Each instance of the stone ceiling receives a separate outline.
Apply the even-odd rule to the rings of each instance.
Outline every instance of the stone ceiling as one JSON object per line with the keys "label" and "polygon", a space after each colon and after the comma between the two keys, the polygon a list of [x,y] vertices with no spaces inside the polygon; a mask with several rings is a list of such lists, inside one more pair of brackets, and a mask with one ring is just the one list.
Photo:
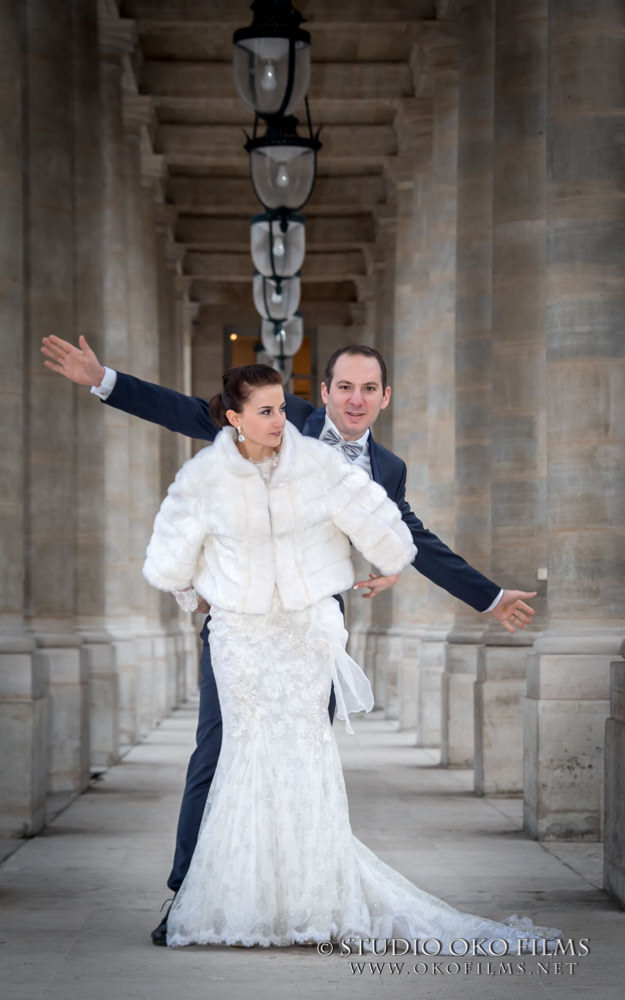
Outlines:
{"label": "stone ceiling", "polygon": [[[419,92],[419,39],[436,26],[434,3],[427,0],[301,0],[296,4],[311,35],[312,67],[309,94],[313,127],[322,126],[316,188],[304,211],[307,217],[307,253],[303,268],[302,307],[307,322],[351,325],[365,322],[367,303],[375,293],[374,268],[382,253],[383,232],[392,229],[395,215],[393,186],[414,169],[415,157],[429,148],[431,102],[427,90]],[[137,44],[125,63],[126,115],[138,115],[142,125],[146,170],[159,178],[163,207],[191,298],[207,309],[230,315],[235,322],[254,321],[249,243],[249,216],[263,211],[252,190],[243,130],[252,130],[253,117],[235,93],[232,69],[232,33],[252,22],[249,0],[119,0],[119,14]],[[118,17],[113,4],[104,0],[105,20]],[[296,113],[305,121],[304,107]]]}

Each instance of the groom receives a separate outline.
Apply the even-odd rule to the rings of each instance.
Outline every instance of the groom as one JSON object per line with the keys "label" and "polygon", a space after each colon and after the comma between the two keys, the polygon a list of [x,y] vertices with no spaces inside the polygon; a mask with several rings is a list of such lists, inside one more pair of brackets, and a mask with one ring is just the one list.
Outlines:
{"label": "groom", "polygon": [[[353,345],[337,349],[327,363],[321,393],[324,407],[319,409],[297,396],[286,394],[287,418],[306,436],[316,437],[344,451],[347,458],[364,468],[397,504],[419,550],[413,564],[427,578],[479,612],[490,612],[511,633],[529,623],[534,612],[523,600],[535,594],[503,590],[472,567],[423,526],[405,499],[406,465],[400,458],[374,440],[370,430],[380,412],[389,405],[391,394],[385,363],[379,352],[367,346]],[[47,367],[76,383],[86,385],[107,404],[193,438],[212,441],[220,429],[211,420],[206,402],[103,367],[82,336],[78,348],[56,336],[44,338],[42,347]],[[195,749],[190,759],[179,818],[173,867],[168,880],[168,886],[176,893],[184,878],[193,852],[206,799],[217,762],[221,741],[221,716],[208,643],[208,618],[201,634],[204,643],[201,664],[200,706]],[[372,598],[395,583],[398,578],[372,575],[356,584],[366,598]],[[154,945],[166,945],[167,915],[151,934]]]}

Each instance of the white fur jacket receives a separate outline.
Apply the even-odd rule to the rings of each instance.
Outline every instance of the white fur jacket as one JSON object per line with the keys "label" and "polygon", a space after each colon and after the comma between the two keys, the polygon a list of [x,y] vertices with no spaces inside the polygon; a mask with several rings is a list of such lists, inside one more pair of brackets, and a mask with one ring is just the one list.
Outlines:
{"label": "white fur jacket", "polygon": [[385,575],[395,574],[414,559],[417,550],[397,508],[380,485],[372,481],[363,470],[349,463],[337,449],[302,435],[287,422],[278,464],[267,487],[258,468],[239,454],[231,427],[220,431],[212,446],[206,447],[181,467],[156,517],[143,571],[146,580],[159,589],[171,591],[192,587],[210,603],[225,609],[246,613],[265,613],[270,610],[275,585],[284,608],[297,611],[350,587],[354,581],[349,541]]}

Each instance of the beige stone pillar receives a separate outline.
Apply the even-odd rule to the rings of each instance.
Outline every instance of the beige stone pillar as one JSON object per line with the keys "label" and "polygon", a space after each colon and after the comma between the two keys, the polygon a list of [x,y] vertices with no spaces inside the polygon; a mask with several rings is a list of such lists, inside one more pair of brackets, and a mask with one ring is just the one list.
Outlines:
{"label": "beige stone pillar", "polygon": [[[161,228],[159,246],[159,286],[164,294],[159,295],[159,350],[160,382],[183,392],[210,398],[214,390],[207,394],[191,384],[191,368],[193,325],[199,307],[188,299],[188,281],[180,274],[170,236]],[[198,680],[198,653],[200,646],[197,636],[203,621],[203,615],[184,615],[170,595],[161,595],[161,620],[165,638],[165,652],[167,696],[172,703],[179,704],[196,692]],[[161,431],[161,494],[165,492],[180,466],[191,455],[194,444],[190,439]],[[209,364],[207,372],[204,368],[201,377],[216,377]],[[220,385],[223,366],[220,358],[216,374]],[[195,449],[205,446],[206,442],[195,442]],[[168,264],[165,246],[170,247]],[[218,349],[221,355],[221,338]]]}
{"label": "beige stone pillar", "polygon": [[[408,475],[405,494],[419,511],[425,446],[425,427],[419,418],[425,393],[424,341],[420,335],[418,312],[418,296],[424,296],[423,231],[419,231],[420,216],[415,213],[415,204],[421,190],[413,162],[407,157],[402,163],[387,163],[387,184],[395,219],[393,230],[386,224],[384,239],[387,251],[393,253],[393,259],[387,265],[387,279],[393,280],[392,325],[387,318],[385,339],[379,346],[390,366],[393,397],[391,414],[383,413],[379,421],[383,443],[389,447],[407,463]],[[366,647],[366,661],[374,679],[374,692],[377,704],[383,706],[386,718],[393,720],[399,728],[416,726],[417,658],[412,638],[418,638],[422,622],[420,598],[426,583],[415,571],[407,570],[396,587],[376,598],[371,604]],[[392,438],[388,432],[388,422],[392,420]]]}
{"label": "beige stone pillar", "polygon": [[[492,179],[494,63],[494,0],[467,3],[460,24],[458,155],[458,192],[456,269],[455,412],[456,421],[455,458],[455,548],[473,566],[490,575],[491,518],[491,409],[492,257]],[[442,685],[441,758],[444,765],[472,767],[474,754],[474,725],[473,700],[479,648],[489,621],[461,602],[454,603],[454,625],[448,637]]]}
{"label": "beige stone pillar", "polygon": [[23,459],[24,421],[24,329],[23,214],[25,210],[22,167],[24,152],[22,141],[25,110],[22,71],[24,31],[19,0],[9,0],[0,11],[0,141],[3,153],[0,159],[0,213],[3,219],[3,238],[0,244],[0,421],[3,431],[0,440],[0,474],[2,501],[0,508],[0,559],[3,568],[0,584],[0,835],[15,836],[36,833],[45,823],[46,773],[46,720],[45,673],[33,655],[35,640],[24,628],[23,609],[25,547],[24,530],[24,481],[20,471]]}
{"label": "beige stone pillar", "polygon": [[[78,388],[75,396],[77,468],[76,523],[76,628],[83,641],[81,652],[88,674],[90,724],[90,764],[97,769],[109,766],[119,758],[119,698],[115,650],[106,623],[105,589],[106,563],[105,451],[106,437],[101,404],[83,388]],[[99,356],[104,356],[102,285],[102,176],[99,57],[97,2],[84,3],[74,0],[74,25],[73,40],[75,75],[74,102],[74,251],[75,339],[82,332]]]}
{"label": "beige stone pillar", "polygon": [[[160,479],[160,431],[156,425],[136,419],[130,421],[128,431],[130,492],[129,521],[129,570],[131,582],[131,598],[130,609],[135,650],[137,717],[140,735],[148,733],[175,702],[175,696],[169,691],[165,632],[160,621],[161,594],[143,580],[142,568],[154,518],[162,499]],[[124,134],[125,190],[126,282],[129,368],[149,381],[159,382],[159,285],[157,273],[156,195],[159,187],[142,170],[142,147],[149,147],[154,115],[150,99],[125,89],[122,96]]]}
{"label": "beige stone pillar", "polygon": [[[168,646],[171,651],[166,655],[172,658],[174,669],[169,671],[169,692],[177,705],[196,694],[199,674],[199,655],[201,648],[199,633],[204,621],[204,614],[190,616],[179,610],[170,628]],[[191,369],[192,347],[196,321],[199,313],[199,304],[190,300],[187,280],[177,276],[175,283],[175,350],[176,388],[188,395],[191,391]],[[192,443],[189,439],[178,437],[177,446],[179,465],[191,456]]]}
{"label": "beige stone pillar", "polygon": [[[192,348],[193,325],[198,313],[197,304],[190,302],[188,295],[188,280],[181,275],[182,248],[174,243],[172,219],[165,205],[156,204],[157,237],[156,247],[157,277],[158,354],[159,382],[184,393],[210,398],[216,390],[211,387],[210,379],[217,379],[220,387],[223,368],[221,330],[217,339],[218,359],[195,357]],[[199,642],[197,636],[203,620],[202,616],[189,616],[180,611],[172,595],[162,594],[160,598],[160,618],[163,635],[162,659],[164,666],[163,680],[168,705],[179,704],[197,691]],[[179,468],[195,449],[204,446],[206,442],[195,442],[162,429],[160,444],[160,492],[162,497]],[[194,379],[197,373],[200,384],[191,384],[192,356]]]}
{"label": "beige stone pillar", "polygon": [[549,622],[535,647],[529,671],[526,719],[525,819],[527,830],[536,837],[601,837],[602,815],[604,725],[609,711],[609,669],[625,633],[625,552],[623,530],[625,450],[625,371],[623,329],[625,298],[622,270],[625,233],[622,188],[622,136],[625,119],[623,9],[606,0],[599,0],[590,7],[580,2],[549,5],[549,88],[547,150],[549,169],[547,211],[547,305],[546,309],[549,538]]}
{"label": "beige stone pillar", "polygon": [[[448,544],[454,546],[455,514],[455,412],[454,387],[455,297],[458,125],[458,57],[457,24],[441,22],[427,36],[426,54],[432,98],[432,136],[431,169],[427,201],[419,210],[425,210],[426,240],[429,268],[427,320],[423,327],[427,383],[425,387],[424,410],[409,411],[413,424],[416,418],[423,420],[423,440],[427,457],[425,506],[418,516],[428,515],[428,526]],[[417,738],[421,745],[439,745],[441,740],[442,678],[445,665],[447,637],[453,622],[453,607],[448,594],[440,588],[428,584],[424,596],[425,629],[421,632],[418,659],[418,705]]]}
{"label": "beige stone pillar", "polygon": [[[382,708],[402,726],[406,724],[406,713],[411,710],[401,686],[403,674],[398,668],[389,669],[389,645],[386,636],[393,623],[393,596],[388,590],[371,602],[354,593],[347,596],[346,605],[351,654],[363,667],[372,683],[376,707]],[[376,244],[367,248],[368,266],[375,280],[376,292],[372,344],[381,352],[387,366],[389,384],[393,385],[394,318],[395,293],[396,217],[395,209],[386,204],[376,212]],[[390,405],[381,415],[372,430],[376,440],[386,447],[392,447],[394,395]],[[362,560],[356,562],[357,579],[366,578],[369,569]],[[387,183],[391,198],[395,199],[394,188],[389,176]],[[412,674],[414,680],[414,664]]]}
{"label": "beige stone pillar", "polygon": [[[622,792],[625,787],[625,663],[621,659],[611,664],[611,705],[610,716],[606,722],[605,739],[605,791],[604,868],[603,885],[607,891],[625,905],[625,799]],[[625,641],[621,648],[621,653],[625,657]]]}
{"label": "beige stone pillar", "polygon": [[[492,576],[501,586],[530,591],[536,589],[537,570],[546,565],[546,494],[544,292],[545,252],[545,105],[547,89],[547,0],[533,0],[522,5],[502,4],[496,5],[495,36],[494,155],[493,167],[492,466],[491,520],[492,528]],[[528,652],[544,620],[544,593],[532,602],[537,614],[532,627],[511,636],[494,621],[488,628],[478,659],[475,695],[475,789],[479,794],[521,792],[523,784],[523,710]]]}
{"label": "beige stone pillar", "polygon": [[[111,368],[129,371],[127,266],[125,138],[122,123],[121,72],[120,58],[132,51],[134,43],[133,24],[108,15],[102,5],[99,20],[101,109],[102,197],[102,229],[103,357]],[[105,446],[103,455],[106,563],[104,577],[104,595],[108,629],[113,637],[118,676],[120,743],[133,745],[140,735],[138,688],[139,660],[132,620],[133,592],[140,585],[130,564],[131,540],[130,512],[132,491],[130,460],[130,420],[125,414],[110,407],[102,407],[100,415],[104,428]]]}
{"label": "beige stone pillar", "polygon": [[36,635],[38,663],[48,676],[48,760],[49,792],[65,795],[79,792],[89,781],[89,726],[87,669],[80,653],[81,640],[74,631],[76,584],[76,548],[74,514],[76,509],[75,420],[74,395],[60,379],[51,377],[41,364],[40,339],[54,332],[72,336],[74,327],[73,110],[73,22],[71,5],[53,11],[43,0],[31,0],[23,11],[26,39],[25,73],[28,108],[25,168],[28,196],[24,230],[28,280],[25,292],[25,341],[27,353],[26,404],[26,476],[28,496],[26,507],[27,558],[25,588],[26,612]]}

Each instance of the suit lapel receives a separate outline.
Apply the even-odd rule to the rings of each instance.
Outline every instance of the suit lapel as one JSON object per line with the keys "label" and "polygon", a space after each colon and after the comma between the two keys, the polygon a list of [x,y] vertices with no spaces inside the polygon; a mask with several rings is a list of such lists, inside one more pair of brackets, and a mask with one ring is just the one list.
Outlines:
{"label": "suit lapel", "polygon": [[371,475],[373,480],[378,483],[381,483],[379,463],[379,453],[378,446],[373,437],[370,431],[368,442],[369,448],[369,457],[371,465]]}
{"label": "suit lapel", "polygon": [[302,435],[318,438],[321,435],[325,421],[325,408],[317,408],[307,418],[302,428]]}

